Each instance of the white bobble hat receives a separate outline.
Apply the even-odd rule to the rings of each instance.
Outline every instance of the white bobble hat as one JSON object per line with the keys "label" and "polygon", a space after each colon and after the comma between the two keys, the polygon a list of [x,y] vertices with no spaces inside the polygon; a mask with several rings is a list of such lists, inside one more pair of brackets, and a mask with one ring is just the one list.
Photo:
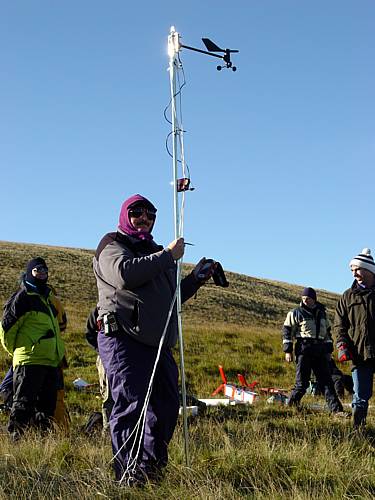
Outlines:
{"label": "white bobble hat", "polygon": [[371,250],[368,248],[364,248],[359,255],[356,256],[350,261],[349,266],[355,266],[361,268],[367,269],[375,275],[375,263],[373,258],[371,254]]}

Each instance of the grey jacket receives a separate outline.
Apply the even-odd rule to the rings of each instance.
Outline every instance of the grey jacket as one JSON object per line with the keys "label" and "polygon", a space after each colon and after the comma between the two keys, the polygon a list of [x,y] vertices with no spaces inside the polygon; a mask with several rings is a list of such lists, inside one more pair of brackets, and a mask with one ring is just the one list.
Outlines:
{"label": "grey jacket", "polygon": [[[176,265],[169,250],[164,249],[153,242],[137,239],[119,232],[106,234],[100,242],[93,260],[93,268],[97,283],[99,299],[98,304],[99,319],[109,312],[114,312],[120,329],[142,343],[157,347],[163,332],[176,287]],[[200,284],[191,273],[181,281],[181,298],[183,302],[192,296],[199,288]],[[164,345],[171,347],[176,344],[178,333],[176,307],[175,305],[168,327]]]}
{"label": "grey jacket", "polygon": [[313,340],[323,342],[327,352],[328,353],[333,352],[333,344],[330,332],[331,329],[324,305],[316,301],[315,307],[311,309],[304,306],[305,305],[301,302],[300,306],[288,312],[283,327],[283,348],[284,352],[293,352],[293,340],[301,341],[302,340]]}

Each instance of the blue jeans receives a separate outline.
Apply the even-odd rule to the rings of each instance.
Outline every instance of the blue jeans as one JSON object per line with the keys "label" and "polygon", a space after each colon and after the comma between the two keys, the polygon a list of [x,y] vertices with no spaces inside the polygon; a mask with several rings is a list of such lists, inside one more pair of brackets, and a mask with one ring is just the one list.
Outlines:
{"label": "blue jeans", "polygon": [[373,378],[375,366],[371,359],[371,361],[366,361],[362,364],[355,367],[352,371],[352,375],[354,387],[354,391],[352,403],[353,412],[360,410],[366,417],[368,408],[368,401],[372,395]]}

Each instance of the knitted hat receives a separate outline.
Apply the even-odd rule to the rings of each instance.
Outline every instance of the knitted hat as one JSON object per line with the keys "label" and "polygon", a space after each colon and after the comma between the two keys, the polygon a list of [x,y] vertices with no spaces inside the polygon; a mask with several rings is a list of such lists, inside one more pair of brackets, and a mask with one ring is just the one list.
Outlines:
{"label": "knitted hat", "polygon": [[366,269],[374,274],[375,274],[375,265],[374,260],[371,254],[371,250],[368,248],[364,248],[360,254],[356,256],[350,261],[349,266],[353,266]]}
{"label": "knitted hat", "polygon": [[302,292],[301,295],[301,296],[305,296],[309,297],[315,301],[317,300],[317,296],[316,292],[313,288],[309,287],[305,287]]}

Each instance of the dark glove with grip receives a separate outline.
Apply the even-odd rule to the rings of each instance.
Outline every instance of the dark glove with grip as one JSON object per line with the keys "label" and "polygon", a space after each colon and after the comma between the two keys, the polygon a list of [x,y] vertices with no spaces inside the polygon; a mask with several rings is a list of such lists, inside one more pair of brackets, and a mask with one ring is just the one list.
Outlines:
{"label": "dark glove with grip", "polygon": [[194,276],[199,282],[204,283],[212,277],[216,286],[228,287],[229,283],[226,278],[222,267],[220,263],[215,261],[211,259],[202,258],[195,267],[193,271]]}

